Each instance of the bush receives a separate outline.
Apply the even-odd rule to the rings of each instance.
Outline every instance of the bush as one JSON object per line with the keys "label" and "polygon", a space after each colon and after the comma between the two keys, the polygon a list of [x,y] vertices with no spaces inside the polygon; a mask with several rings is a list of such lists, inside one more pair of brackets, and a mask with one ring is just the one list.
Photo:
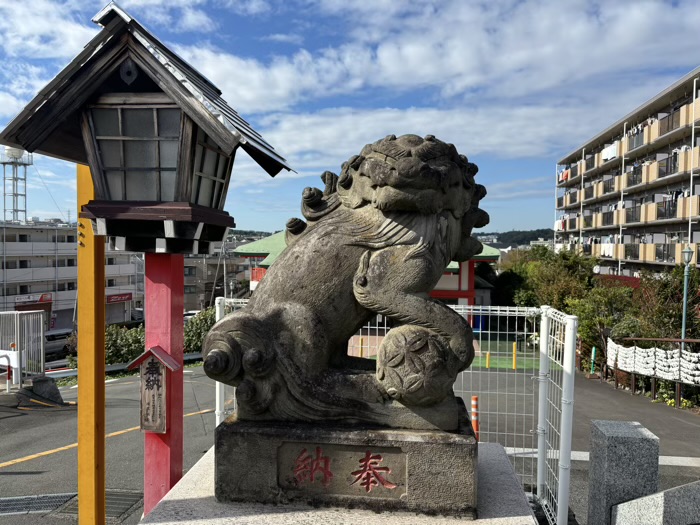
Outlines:
{"label": "bush", "polygon": [[184,331],[184,353],[194,353],[201,352],[203,339],[216,322],[215,311],[213,307],[202,311],[192,318],[185,324]]}

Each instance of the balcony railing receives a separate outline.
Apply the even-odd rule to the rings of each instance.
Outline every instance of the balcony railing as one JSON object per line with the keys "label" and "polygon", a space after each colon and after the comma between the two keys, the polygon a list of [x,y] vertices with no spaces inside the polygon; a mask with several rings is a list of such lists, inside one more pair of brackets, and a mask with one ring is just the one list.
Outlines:
{"label": "balcony railing", "polygon": [[576,218],[572,218],[567,220],[567,229],[569,230],[573,230],[577,229],[577,220]]}
{"label": "balcony railing", "polygon": [[557,207],[560,208],[564,206],[564,197],[562,196],[557,198]]}
{"label": "balcony railing", "polygon": [[667,133],[676,129],[680,126],[680,111],[677,110],[670,114],[664,117],[659,120],[659,135],[661,136]]}
{"label": "balcony railing", "polygon": [[590,156],[585,159],[585,171],[589,171],[595,167],[595,156]]}
{"label": "balcony railing", "polygon": [[590,215],[588,215],[583,217],[583,227],[586,228],[592,227],[592,218],[594,218]]}
{"label": "balcony railing", "polygon": [[614,224],[614,211],[608,211],[602,213],[602,225],[605,226],[610,226]]}
{"label": "balcony railing", "polygon": [[658,162],[658,178],[664,177],[668,175],[673,174],[678,172],[678,155],[672,155]]}
{"label": "balcony railing", "polygon": [[629,187],[637,185],[642,183],[642,166],[635,166],[632,171],[627,173],[627,181],[626,186]]}
{"label": "balcony railing", "polygon": [[644,133],[642,132],[635,135],[630,136],[628,140],[628,151],[636,149],[644,144]]}
{"label": "balcony railing", "polygon": [[625,221],[627,224],[632,223],[641,222],[641,206],[633,206],[635,207],[626,208],[625,213]]}
{"label": "balcony railing", "polygon": [[638,244],[624,244],[624,256],[626,260],[639,260],[639,252],[640,252]]}
{"label": "balcony railing", "polygon": [[671,219],[677,217],[677,201],[668,200],[656,204],[657,212],[656,219]]}
{"label": "balcony railing", "polygon": [[589,186],[584,188],[584,199],[589,199],[594,197],[594,188],[593,186]]}
{"label": "balcony railing", "polygon": [[655,257],[657,262],[662,262],[675,263],[675,258],[676,244],[657,244],[655,248]]}
{"label": "balcony railing", "polygon": [[578,192],[571,192],[570,195],[569,204],[574,204],[578,202]]}
{"label": "balcony railing", "polygon": [[616,179],[613,178],[606,180],[603,183],[603,194],[613,193],[615,190],[615,180]]}
{"label": "balcony railing", "polygon": [[568,178],[572,179],[578,176],[578,164],[574,164],[570,169],[570,177]]}

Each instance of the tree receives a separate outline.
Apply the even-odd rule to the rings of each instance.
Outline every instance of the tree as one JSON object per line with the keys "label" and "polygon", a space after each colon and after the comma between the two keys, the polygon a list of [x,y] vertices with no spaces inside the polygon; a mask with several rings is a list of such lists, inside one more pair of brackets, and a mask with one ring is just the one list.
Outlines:
{"label": "tree", "polygon": [[566,312],[579,317],[578,333],[587,352],[591,347],[595,346],[601,350],[600,359],[605,361],[607,354],[607,339],[613,330],[630,312],[632,304],[633,289],[625,286],[606,286],[600,283],[588,291],[584,297],[578,298],[572,298],[566,301]]}

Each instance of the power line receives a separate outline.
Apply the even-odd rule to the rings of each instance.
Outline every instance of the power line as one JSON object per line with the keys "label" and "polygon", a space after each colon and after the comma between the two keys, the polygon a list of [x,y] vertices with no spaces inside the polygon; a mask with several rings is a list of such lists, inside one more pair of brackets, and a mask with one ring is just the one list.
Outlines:
{"label": "power line", "polygon": [[40,173],[36,167],[36,165],[33,165],[34,168],[36,173],[40,179],[46,190],[49,196],[58,210],[60,214],[64,221],[69,222],[69,218],[67,221],[66,217],[61,209],[53,197],[48,187]]}

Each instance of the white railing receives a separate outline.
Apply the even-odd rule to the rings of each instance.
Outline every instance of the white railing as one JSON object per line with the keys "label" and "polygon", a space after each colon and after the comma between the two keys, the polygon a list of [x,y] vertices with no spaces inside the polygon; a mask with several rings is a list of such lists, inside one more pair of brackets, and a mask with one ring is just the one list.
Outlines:
{"label": "white railing", "polygon": [[44,342],[45,330],[44,317],[45,311],[11,312],[0,312],[0,356],[5,356],[9,367],[13,369],[13,384],[23,385],[24,376],[43,375],[45,366]]}
{"label": "white railing", "polygon": [[[573,389],[577,319],[547,307],[529,308],[473,306],[456,305],[451,307],[466,318],[474,329],[476,357],[470,368],[459,374],[453,390],[470,408],[472,396],[478,396],[479,441],[499,443],[506,448],[515,470],[527,491],[536,490],[551,525],[567,524],[568,509],[571,432],[573,420]],[[348,355],[374,359],[385,335],[392,326],[388,318],[378,315],[363,327],[348,342]],[[216,425],[235,412],[235,388],[217,383]],[[247,300],[217,298],[216,319],[245,306]]]}

